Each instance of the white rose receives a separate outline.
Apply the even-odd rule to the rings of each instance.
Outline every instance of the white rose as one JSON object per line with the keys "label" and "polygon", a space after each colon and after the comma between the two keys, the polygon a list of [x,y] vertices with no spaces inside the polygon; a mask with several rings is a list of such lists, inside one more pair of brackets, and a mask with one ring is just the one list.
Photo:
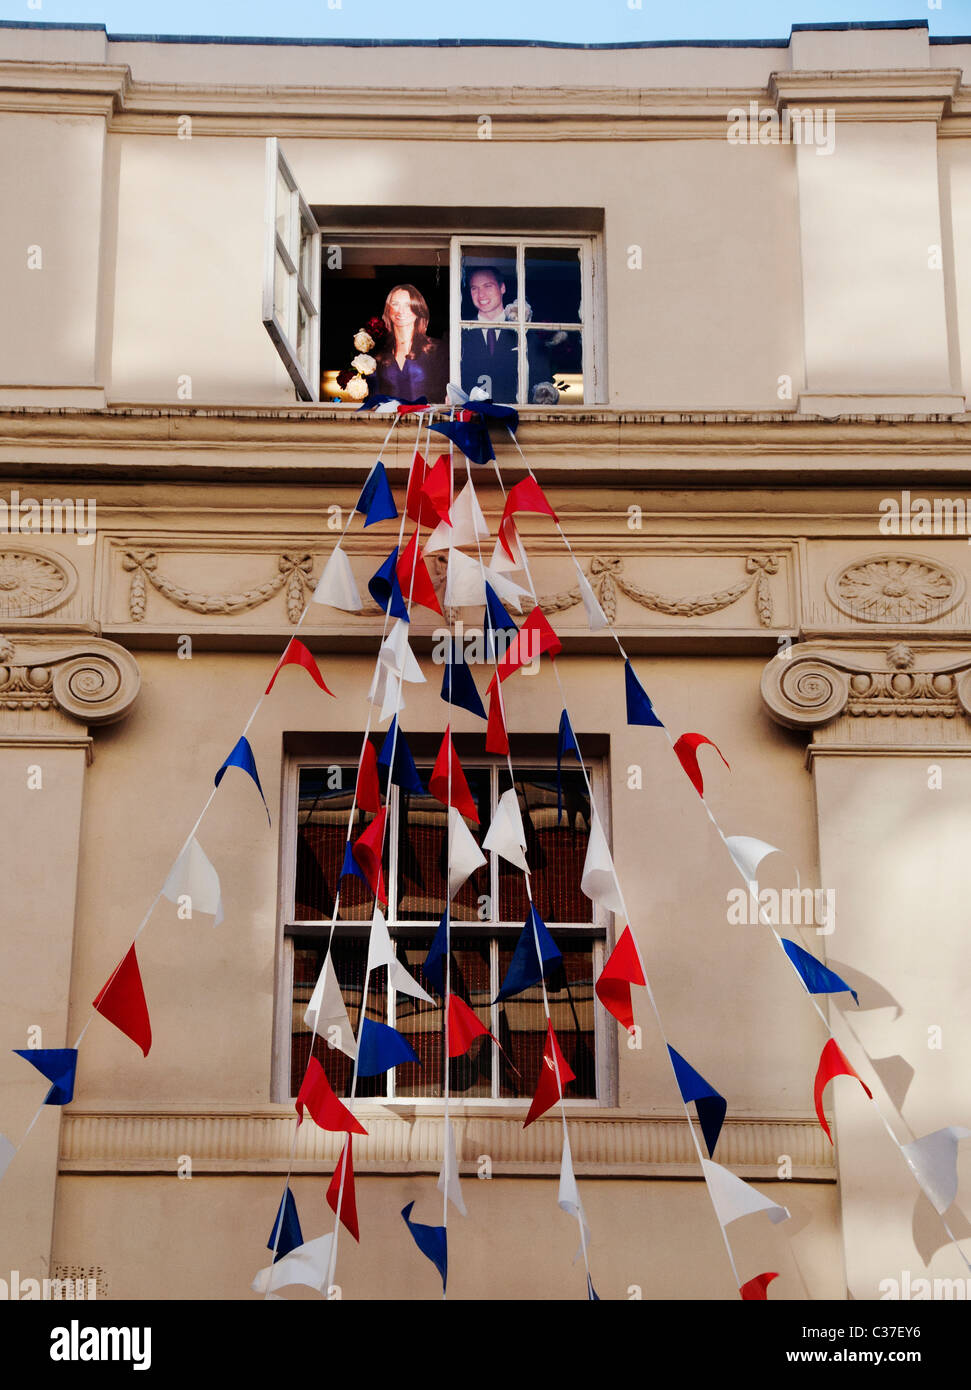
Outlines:
{"label": "white rose", "polygon": [[368,385],[363,376],[360,375],[353,378],[349,383],[345,389],[347,394],[354,400],[363,400],[368,394]]}
{"label": "white rose", "polygon": [[368,353],[374,345],[374,339],[364,330],[359,330],[353,340],[353,344],[359,353]]}
{"label": "white rose", "polygon": [[363,376],[371,375],[376,369],[376,362],[374,358],[365,353],[361,353],[353,359],[350,365]]}

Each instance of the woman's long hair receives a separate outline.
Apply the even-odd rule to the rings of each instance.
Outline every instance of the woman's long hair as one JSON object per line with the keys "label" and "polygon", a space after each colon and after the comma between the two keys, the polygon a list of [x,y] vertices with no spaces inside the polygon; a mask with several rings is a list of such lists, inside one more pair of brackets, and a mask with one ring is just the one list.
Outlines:
{"label": "woman's long hair", "polygon": [[426,299],[415,286],[409,283],[397,285],[391,289],[386,298],[382,318],[389,335],[389,345],[387,349],[393,356],[395,340],[395,326],[390,313],[391,298],[400,291],[406,292],[410,297],[410,307],[416,318],[409,356],[414,357],[420,352],[430,352],[437,344],[437,340],[426,337],[429,318],[429,310]]}

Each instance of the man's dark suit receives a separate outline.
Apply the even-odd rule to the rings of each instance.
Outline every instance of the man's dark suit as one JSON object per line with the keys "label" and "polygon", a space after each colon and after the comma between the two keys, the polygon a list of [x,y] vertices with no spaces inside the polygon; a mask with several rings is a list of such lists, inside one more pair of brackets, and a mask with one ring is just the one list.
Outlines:
{"label": "man's dark suit", "polygon": [[[480,382],[480,378],[488,378],[491,382],[491,398],[498,403],[515,404],[518,399],[518,338],[515,329],[496,330],[494,353],[490,352],[482,330],[462,330],[461,384],[467,394],[480,384],[488,388],[488,382]],[[482,327],[492,331],[495,326],[484,322]]]}

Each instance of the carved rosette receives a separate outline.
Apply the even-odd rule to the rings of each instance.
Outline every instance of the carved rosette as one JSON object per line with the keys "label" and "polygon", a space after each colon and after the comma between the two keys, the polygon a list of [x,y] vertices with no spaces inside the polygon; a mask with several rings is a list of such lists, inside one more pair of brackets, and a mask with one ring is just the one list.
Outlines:
{"label": "carved rosette", "polygon": [[56,711],[87,726],[104,725],[123,718],[138,694],[141,673],[134,657],[123,648],[109,641],[93,639],[80,643],[73,639],[26,639],[13,641],[3,636],[0,643],[0,732],[3,728],[3,714],[28,714],[35,711]]}
{"label": "carved rosette", "polygon": [[52,552],[22,548],[0,547],[0,619],[24,619],[42,615],[61,605],[71,596],[77,585],[77,574],[65,558]]}
{"label": "carved rosette", "polygon": [[827,589],[831,602],[844,613],[858,621],[889,624],[926,623],[941,617],[959,603],[964,593],[964,580],[957,572],[941,562],[919,556],[887,553],[875,555],[842,567],[827,579]]}

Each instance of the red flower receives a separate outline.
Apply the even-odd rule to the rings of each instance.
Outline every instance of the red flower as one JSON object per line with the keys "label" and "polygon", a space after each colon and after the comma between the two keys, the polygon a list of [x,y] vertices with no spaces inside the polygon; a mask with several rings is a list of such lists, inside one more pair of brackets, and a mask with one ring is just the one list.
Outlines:
{"label": "red flower", "polygon": [[345,389],[349,383],[358,373],[353,368],[347,367],[338,372],[336,380],[340,389]]}
{"label": "red flower", "polygon": [[381,317],[372,317],[367,321],[366,330],[375,341],[378,342],[386,335],[386,327]]}

